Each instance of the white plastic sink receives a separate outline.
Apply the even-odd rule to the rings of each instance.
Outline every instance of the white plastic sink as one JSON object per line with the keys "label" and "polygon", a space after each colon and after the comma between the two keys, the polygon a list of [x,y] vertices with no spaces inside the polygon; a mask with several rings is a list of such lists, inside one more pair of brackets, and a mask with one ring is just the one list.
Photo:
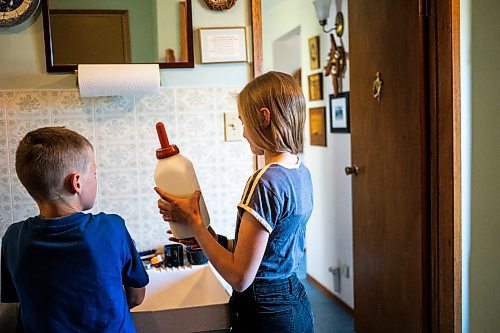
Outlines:
{"label": "white plastic sink", "polygon": [[146,295],[142,304],[131,311],[137,331],[150,333],[161,332],[199,332],[225,330],[230,328],[230,316],[228,303],[230,295],[230,286],[222,280],[218,274],[210,264],[187,266],[179,268],[172,268],[148,271],[150,281],[146,288]]}

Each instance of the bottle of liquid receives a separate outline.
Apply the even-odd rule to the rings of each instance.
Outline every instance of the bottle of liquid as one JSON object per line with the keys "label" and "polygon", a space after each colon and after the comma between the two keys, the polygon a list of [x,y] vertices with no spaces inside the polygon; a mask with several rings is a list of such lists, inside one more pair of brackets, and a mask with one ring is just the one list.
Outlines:
{"label": "bottle of liquid", "polygon": [[[161,146],[162,147],[156,150],[156,155],[158,162],[154,174],[154,179],[157,187],[170,194],[179,197],[189,197],[197,190],[201,190],[191,161],[179,153],[178,147],[169,143],[163,122],[157,122],[156,128]],[[194,236],[189,227],[181,223],[169,222],[174,237],[181,239],[192,237]],[[208,227],[210,223],[208,212],[202,195],[199,202],[200,211],[205,227]]]}

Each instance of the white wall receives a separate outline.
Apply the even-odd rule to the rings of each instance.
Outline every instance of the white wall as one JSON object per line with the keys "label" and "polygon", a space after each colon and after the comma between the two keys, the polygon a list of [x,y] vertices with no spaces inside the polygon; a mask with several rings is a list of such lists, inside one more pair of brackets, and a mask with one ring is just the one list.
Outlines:
{"label": "white wall", "polygon": [[500,11],[500,2],[496,0],[470,0],[471,24],[471,39],[472,89],[472,130],[471,225],[470,280],[470,322],[469,331],[485,333],[498,332],[500,327],[500,316],[498,315],[500,307],[500,248],[498,240],[500,233],[500,178],[498,174],[500,167],[500,101],[499,97],[500,89],[500,64],[499,60],[500,48],[500,22],[498,18]]}
{"label": "white wall", "polygon": [[[351,179],[344,174],[344,167],[350,165],[350,134],[329,134],[329,97],[333,90],[330,76],[324,80],[324,101],[307,101],[307,108],[316,107],[327,107],[327,147],[311,146],[309,142],[309,123],[306,124],[306,144],[304,154],[305,163],[311,171],[313,180],[315,207],[309,223],[306,237],[307,245],[307,273],[333,293],[333,275],[327,270],[332,266],[337,266],[341,261],[350,267],[350,278],[342,277],[340,293],[336,295],[349,306],[354,307],[353,293],[352,220]],[[299,27],[301,40],[300,55],[302,66],[302,79],[304,92],[307,100],[307,75],[323,71],[330,45],[329,35],[322,32],[317,20],[312,2],[299,0],[263,0],[263,37],[264,71],[273,70],[273,42]],[[321,69],[310,70],[309,61],[308,38],[320,35]],[[345,91],[349,90],[348,69],[343,84]],[[333,23],[336,11],[334,3],[328,24]],[[348,51],[348,30],[343,37],[344,45]],[[347,3],[343,1],[343,13],[347,21]]]}
{"label": "white wall", "polygon": [[300,53],[301,44],[300,29],[298,28],[285,36],[277,40],[273,44],[273,70],[279,71],[287,73],[291,75],[302,66],[301,62]]}

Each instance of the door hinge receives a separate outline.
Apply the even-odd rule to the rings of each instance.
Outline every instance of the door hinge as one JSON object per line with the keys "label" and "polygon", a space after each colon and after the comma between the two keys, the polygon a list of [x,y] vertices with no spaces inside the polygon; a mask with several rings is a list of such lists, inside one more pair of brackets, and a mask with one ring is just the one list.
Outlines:
{"label": "door hinge", "polygon": [[431,15],[431,0],[419,0],[419,16],[430,17]]}

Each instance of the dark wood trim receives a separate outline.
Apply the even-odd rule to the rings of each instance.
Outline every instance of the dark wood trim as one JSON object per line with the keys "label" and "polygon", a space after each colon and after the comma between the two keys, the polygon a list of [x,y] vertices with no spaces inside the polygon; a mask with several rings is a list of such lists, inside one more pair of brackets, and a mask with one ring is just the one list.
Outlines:
{"label": "dark wood trim", "polygon": [[430,140],[431,226],[431,276],[432,332],[461,332],[461,277],[461,184],[460,129],[460,0],[448,0],[446,1],[432,1],[429,19],[429,68]]}
{"label": "dark wood trim", "polygon": [[328,297],[330,298],[338,305],[348,313],[352,316],[354,316],[354,310],[348,305],[320,283],[318,281],[308,274],[307,275],[307,280],[313,284],[316,288]]}
{"label": "dark wood trim", "polygon": [[252,41],[253,75],[254,78],[260,76],[262,73],[263,61],[262,38],[262,13],[261,0],[251,0],[251,11],[252,33]]}

